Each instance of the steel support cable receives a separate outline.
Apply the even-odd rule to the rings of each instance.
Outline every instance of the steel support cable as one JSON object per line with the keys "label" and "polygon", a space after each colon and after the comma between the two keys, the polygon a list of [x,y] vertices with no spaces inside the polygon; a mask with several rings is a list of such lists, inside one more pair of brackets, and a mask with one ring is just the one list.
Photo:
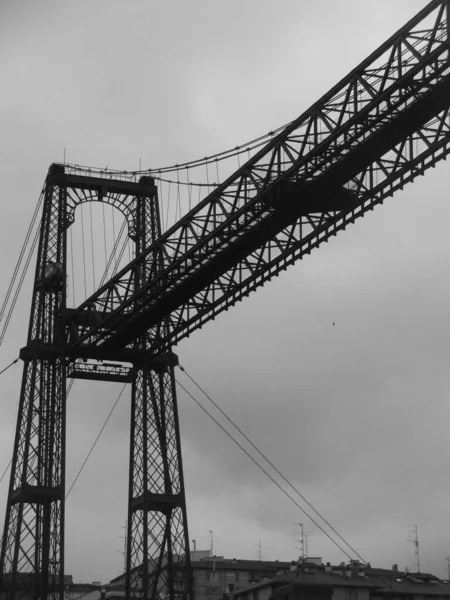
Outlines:
{"label": "steel support cable", "polygon": [[3,472],[2,476],[0,478],[0,483],[1,483],[8,471],[12,463],[13,460],[12,456],[8,464]]}
{"label": "steel support cable", "polygon": [[[102,427],[85,459],[80,468],[65,497],[66,499],[74,486],[95,447],[104,429],[119,401],[126,386],[126,384],[124,384]],[[114,257],[116,248],[111,252],[110,260],[103,275],[102,280],[106,279],[110,265]],[[126,222],[125,220],[120,231],[118,239],[116,242],[116,246],[117,246],[124,231],[126,226]],[[119,263],[126,248],[128,240],[126,238],[119,255]],[[68,397],[75,381],[73,377],[69,383],[66,397]],[[7,469],[9,468],[9,464]]]}
{"label": "steel support cable", "polygon": [[108,174],[118,176],[133,177],[145,173],[153,174],[158,173],[166,173],[175,172],[179,169],[185,169],[201,167],[207,163],[226,160],[235,156],[260,147],[264,145],[276,135],[282,131],[292,123],[291,121],[277,128],[250,141],[212,155],[186,162],[163,167],[134,171],[119,170],[80,165],[73,163],[64,163],[65,168],[89,173]]}
{"label": "steel support cable", "polygon": [[85,249],[85,245],[84,224],[83,208],[81,205],[81,218],[82,240],[82,255],[83,261],[84,283],[84,296],[86,299],[87,295],[87,290],[86,269]]}
{"label": "steel support cable", "polygon": [[[118,243],[119,243],[127,224],[125,220],[122,226],[117,240],[115,240],[116,244],[106,264],[105,270],[102,277],[101,281],[99,285],[102,286],[108,275],[108,272],[114,259],[114,257]],[[125,251],[128,239],[126,239],[119,254],[119,263],[122,258]],[[74,383],[74,379],[72,378],[69,383],[67,393],[67,398]],[[105,260],[107,255],[106,252],[106,227],[105,230]],[[78,361],[74,361],[74,364],[80,363],[81,359],[76,360]],[[103,218],[105,218],[104,211],[103,213]],[[104,227],[105,225],[105,219],[104,221]],[[73,248],[72,251],[73,254]]]}
{"label": "steel support cable", "polygon": [[109,412],[107,417],[88,453],[79,470],[66,495],[64,499],[67,499],[70,493],[79,477],[81,473],[92,453],[110,418],[118,403],[125,389],[127,384],[125,383],[122,388],[112,407]]}
{"label": "steel support cable", "polygon": [[0,371],[0,375],[1,375],[5,372],[12,366],[20,360],[20,357],[18,357],[14,360],[7,366]]}
{"label": "steel support cable", "polygon": [[[2,482],[12,463],[13,458],[11,456],[11,458],[8,464],[4,470],[0,478],[0,483]],[[0,371],[0,375],[1,375],[5,372],[12,366],[20,360],[20,357],[18,357],[14,360],[7,366]]]}
{"label": "steel support cable", "polygon": [[175,211],[175,221],[178,221],[179,218],[181,218],[181,208],[180,189],[179,172],[177,168],[177,195]]}
{"label": "steel support cable", "polygon": [[39,228],[35,234],[31,247],[26,260],[25,265],[22,271],[18,285],[17,285],[15,293],[4,323],[0,333],[0,346],[2,343],[4,338],[12,316],[24,281],[39,238]]}
{"label": "steel support cable", "polygon": [[[118,255],[118,265],[120,265],[120,263],[127,248],[129,245],[129,241],[127,236],[126,238],[123,242],[122,247]],[[117,265],[113,273],[113,277],[117,272]]]}
{"label": "steel support cable", "polygon": [[36,220],[40,210],[43,200],[44,196],[43,191],[40,195],[38,202],[36,206],[28,229],[26,234],[24,243],[23,244],[14,270],[13,275],[6,294],[5,299],[0,310],[0,323],[3,316],[10,296],[18,273],[30,238],[32,236],[32,232],[35,226]]}
{"label": "steel support cable", "polygon": [[[296,119],[266,134],[261,136],[246,144],[200,159],[170,166],[141,171],[126,171],[101,169],[76,165],[67,165],[71,168],[83,171],[105,174],[128,176],[132,177],[142,173],[155,173],[174,172],[179,169],[187,169],[197,167],[216,160],[223,160],[246,152],[260,141],[262,146],[266,140],[271,140],[281,132],[293,131],[301,122],[304,114]],[[436,8],[443,3],[442,0],[432,0],[415,16],[389,38],[343,79],[334,86],[311,107],[309,111],[320,109],[323,104],[331,99],[339,92],[344,93],[341,88],[349,83],[356,73],[362,73],[372,65],[388,50],[395,47],[405,37],[405,33],[409,33]],[[411,44],[412,49],[419,45],[422,40],[420,38]],[[402,50],[404,55],[407,50]]]}
{"label": "steel support cable", "polygon": [[[116,406],[127,384],[125,384],[108,415],[96,439],[80,469],[67,494],[66,497],[67,498],[91,454]],[[28,254],[26,265],[20,281],[18,291],[20,291],[21,286],[35,247],[38,238],[39,230],[35,235],[30,253]],[[0,483],[2,482],[12,463],[13,458],[12,457],[4,470],[0,478]],[[21,359],[18,357],[3,369],[0,372],[0,376]],[[66,396],[66,400],[70,393],[74,383],[73,377],[69,382]],[[124,231],[126,226],[125,220],[124,223],[119,234],[119,238],[115,241],[117,246]],[[119,263],[126,248],[126,240],[119,254]],[[107,277],[108,267],[103,275],[103,279]],[[110,259],[114,259],[115,250],[113,250]],[[0,343],[4,336],[5,329],[0,338]],[[35,212],[36,214],[39,209],[40,203]],[[17,291],[14,299],[17,299],[18,292]],[[11,311],[10,309],[9,317],[10,318]],[[73,245],[72,247],[72,255],[73,253]]]}
{"label": "steel support cable", "polygon": [[167,205],[166,210],[166,220],[164,229],[167,231],[169,227],[169,215],[171,196],[171,186],[172,182],[169,182],[168,188],[166,201]]}
{"label": "steel support cable", "polygon": [[[39,237],[39,232],[40,228],[38,227],[34,234],[34,238],[25,261],[25,263],[11,303],[0,333],[0,346],[3,341],[10,321],[13,313],[32,257]],[[41,206],[43,197],[42,193],[37,205],[21,251],[20,256],[18,261],[4,302],[1,311],[0,321],[4,314],[20,268],[25,251],[36,222],[36,217]]]}
{"label": "steel support cable", "polygon": [[[12,456],[8,464],[4,470],[0,478],[0,483],[1,483],[9,469],[12,463],[13,459],[13,457]],[[74,380],[75,379],[71,379],[69,383],[68,390],[67,389],[66,399],[67,399],[73,386]],[[18,358],[0,372],[0,375],[16,362],[18,362],[19,358]]]}
{"label": "steel support cable", "polygon": [[242,436],[275,471],[289,486],[314,512],[333,532],[341,541],[345,543],[348,548],[364,563],[366,562],[358,553],[338,532],[325,518],[283,474],[265,454],[261,451],[258,448],[242,430],[223,410],[199,384],[194,379],[181,365],[178,365],[181,371],[185,373],[186,375],[197,388]]}
{"label": "steel support cable", "polygon": [[[297,501],[293,498],[259,462],[234,438],[209,412],[176,378],[176,382],[186,393],[214,422],[247,456],[282,492],[286,496],[300,509],[302,513],[310,519],[326,536],[337,547],[351,560],[352,556],[345,550],[340,545]],[[365,565],[367,563],[363,561]]]}
{"label": "steel support cable", "polygon": [[188,206],[190,212],[192,205],[192,185],[190,182],[189,176],[189,172],[188,169],[186,173],[187,177],[188,193]]}
{"label": "steel support cable", "polygon": [[105,265],[105,270],[106,274],[107,272],[106,266],[108,261],[107,258],[107,253],[106,234],[106,225],[105,210],[105,206],[104,202],[102,202],[103,222],[104,241],[104,245]]}
{"label": "steel support cable", "polygon": [[71,261],[72,283],[72,289],[73,305],[74,309],[76,307],[75,294],[75,281],[74,260],[73,241],[73,237],[72,228],[70,228],[70,237],[71,257]]}
{"label": "steel support cable", "polygon": [[[104,272],[101,280],[99,286],[100,287],[105,283],[108,276],[109,271],[113,262],[115,261],[118,247],[121,241],[123,235],[125,231],[127,223],[125,219],[122,225],[117,239],[114,239],[114,246],[109,258]],[[116,263],[113,272],[113,276],[117,271],[117,264],[120,264],[121,256]]]}
{"label": "steel support cable", "polygon": [[113,208],[112,213],[112,222],[113,234],[113,238],[115,242],[113,249],[114,256],[115,262],[115,270],[117,270],[117,260],[116,253],[118,242],[116,242],[115,227],[115,212]]}
{"label": "steel support cable", "polygon": [[94,291],[96,289],[95,272],[94,248],[93,229],[92,205],[92,202],[89,202],[90,214],[90,222],[91,244],[92,261],[93,273],[93,287]]}

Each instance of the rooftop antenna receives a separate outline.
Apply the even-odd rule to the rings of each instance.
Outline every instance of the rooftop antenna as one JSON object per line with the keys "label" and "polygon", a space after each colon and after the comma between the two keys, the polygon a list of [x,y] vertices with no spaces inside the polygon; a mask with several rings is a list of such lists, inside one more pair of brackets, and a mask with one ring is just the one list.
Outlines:
{"label": "rooftop antenna", "polygon": [[213,554],[213,531],[211,530],[209,530],[210,536],[210,555],[212,558]]}
{"label": "rooftop antenna", "polygon": [[124,550],[122,551],[115,551],[124,555],[124,570],[123,572],[125,573],[127,569],[126,556],[127,558],[127,520],[126,520],[124,525],[118,525],[116,526],[122,528],[126,531],[124,536],[120,536],[118,537],[123,537],[124,541]]}
{"label": "rooftop antenna", "polygon": [[300,548],[301,552],[300,559],[301,560],[303,561],[305,557],[305,539],[304,528],[303,523],[296,523],[300,528],[301,531],[300,536]]}
{"label": "rooftop antenna", "polygon": [[419,543],[418,526],[414,524],[413,529],[414,527],[413,534],[413,540],[412,540],[414,544],[415,550],[416,563],[417,573],[420,573],[420,562]]}
{"label": "rooftop antenna", "polygon": [[[215,558],[213,554],[213,531],[209,529],[210,537],[210,555],[212,558],[212,581],[215,581]],[[215,589],[214,585],[211,589],[212,596],[212,600],[214,600]]]}

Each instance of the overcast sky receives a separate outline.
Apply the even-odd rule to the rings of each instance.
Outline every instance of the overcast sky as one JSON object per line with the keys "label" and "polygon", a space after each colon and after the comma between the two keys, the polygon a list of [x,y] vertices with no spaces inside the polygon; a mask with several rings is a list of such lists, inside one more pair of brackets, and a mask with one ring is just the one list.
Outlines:
{"label": "overcast sky", "polygon": [[[419,525],[422,570],[446,577],[450,527],[449,374],[450,219],[448,163],[443,163],[350,228],[178,346],[179,361],[363,557],[377,566],[415,567],[411,526]],[[235,146],[292,120],[426,4],[425,0],[234,0],[50,1],[0,0],[0,168],[1,194],[0,249],[1,296],[5,293],[49,164],[64,159],[81,164],[125,169],[170,164],[198,158]],[[229,557],[256,559],[260,539],[264,559],[296,560],[299,522],[305,523],[310,554],[337,563],[347,558],[232,444],[180,389],[179,400],[190,536],[200,549],[209,547],[209,529],[214,531],[214,552]],[[97,447],[67,501],[67,571],[76,581],[109,580],[121,572],[127,489],[129,391],[122,398]],[[76,382],[68,404],[68,451],[67,482],[69,486],[120,390],[116,385]],[[0,477],[11,456],[22,365],[18,364],[2,375],[0,403]],[[30,297],[28,284],[0,353],[1,367],[11,362],[25,343]],[[4,514],[8,477],[0,483],[0,512]],[[178,371],[179,381],[194,391],[185,376]]]}

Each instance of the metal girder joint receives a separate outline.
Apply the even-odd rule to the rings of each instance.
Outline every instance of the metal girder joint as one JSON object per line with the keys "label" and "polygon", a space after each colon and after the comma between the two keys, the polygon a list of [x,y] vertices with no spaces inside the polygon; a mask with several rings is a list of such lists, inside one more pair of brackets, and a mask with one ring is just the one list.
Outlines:
{"label": "metal girder joint", "polygon": [[32,341],[26,346],[20,349],[19,356],[23,361],[30,360],[54,360],[64,355],[64,347],[61,345],[40,343],[39,341]]}
{"label": "metal girder joint", "polygon": [[62,490],[61,486],[48,487],[44,486],[37,486],[24,483],[23,485],[15,490],[11,494],[11,503],[14,504],[21,501],[34,504],[49,504],[57,500],[61,500],[62,496]]}
{"label": "metal girder joint", "polygon": [[180,507],[182,498],[181,494],[159,494],[153,493],[147,490],[144,494],[132,500],[131,505],[133,511],[140,510],[148,510],[154,512],[160,512],[166,515],[170,515],[174,509]]}
{"label": "metal girder joint", "polygon": [[177,356],[172,350],[162,355],[150,355],[142,359],[136,366],[140,368],[146,365],[149,369],[158,373],[162,373],[167,371],[171,367],[178,366],[179,362],[178,354]]}

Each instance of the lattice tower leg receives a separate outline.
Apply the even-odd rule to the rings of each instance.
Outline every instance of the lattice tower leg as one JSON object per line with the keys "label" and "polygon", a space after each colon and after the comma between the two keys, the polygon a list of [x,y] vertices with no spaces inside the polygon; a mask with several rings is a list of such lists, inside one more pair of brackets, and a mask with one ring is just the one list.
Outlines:
{"label": "lattice tower leg", "polygon": [[64,586],[64,526],[65,456],[66,370],[63,349],[63,316],[65,311],[66,233],[65,189],[59,168],[53,168],[49,174],[46,185],[27,346],[21,352],[24,364],[15,442],[0,559],[2,596],[12,600],[21,592],[26,592],[28,598],[45,600],[49,598],[63,600]]}
{"label": "lattice tower leg", "polygon": [[[135,369],[132,389],[129,500],[127,542],[127,598],[137,595],[145,599],[152,598],[182,599],[193,600],[193,583],[190,558],[178,415],[173,364],[170,351],[157,366],[151,363]],[[161,234],[158,201],[155,187],[149,183],[148,193],[138,200],[136,226],[136,249],[138,253],[151,245]],[[140,272],[136,280],[136,289],[154,273],[162,267],[162,257],[150,256],[144,272]],[[154,336],[164,334],[165,324],[141,336],[136,345],[139,349],[147,348]],[[145,297],[137,301],[134,311],[138,311],[145,303]]]}

